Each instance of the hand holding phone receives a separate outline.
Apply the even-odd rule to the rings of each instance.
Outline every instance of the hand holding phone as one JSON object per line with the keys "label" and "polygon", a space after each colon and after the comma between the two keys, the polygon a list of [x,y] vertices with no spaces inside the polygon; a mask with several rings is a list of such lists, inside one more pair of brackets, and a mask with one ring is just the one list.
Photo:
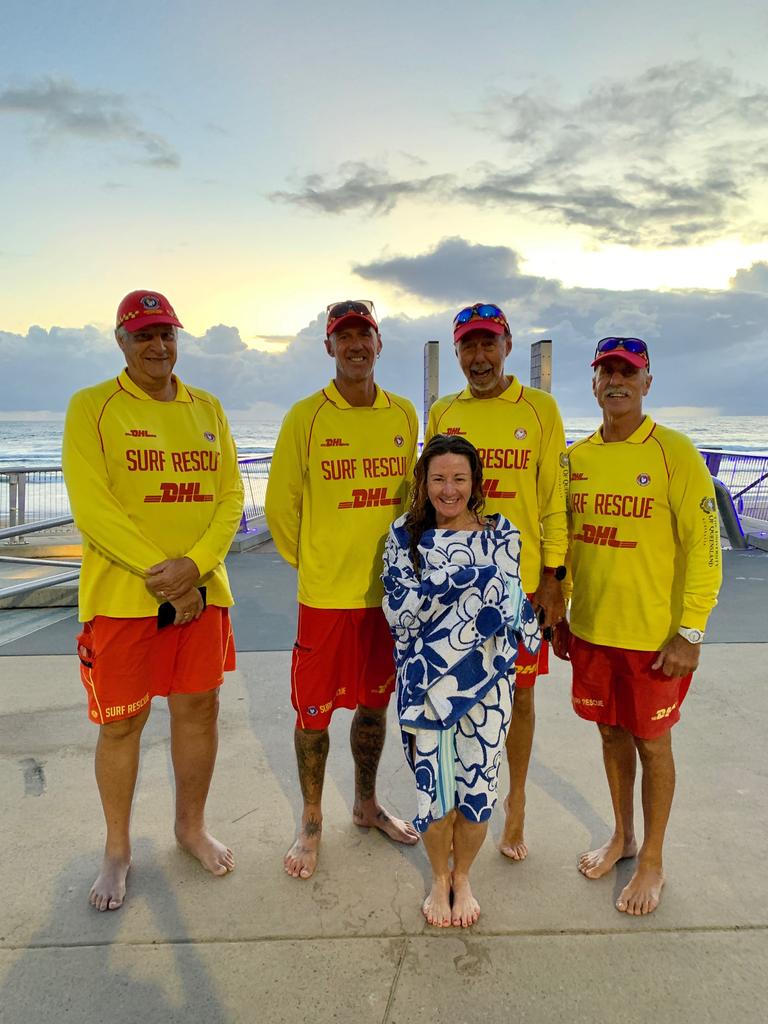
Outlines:
{"label": "hand holding phone", "polygon": [[200,616],[207,606],[207,589],[204,585],[195,589],[193,599],[191,590],[175,602],[165,601],[158,607],[157,620],[157,626],[158,630],[170,625],[184,625],[196,620]]}

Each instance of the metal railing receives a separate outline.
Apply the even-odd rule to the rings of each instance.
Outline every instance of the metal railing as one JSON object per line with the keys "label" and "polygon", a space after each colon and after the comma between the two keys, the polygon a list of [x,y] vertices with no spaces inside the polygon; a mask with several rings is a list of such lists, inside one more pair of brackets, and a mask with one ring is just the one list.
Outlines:
{"label": "metal railing", "polygon": [[244,487],[244,507],[240,530],[241,533],[248,533],[265,524],[265,509],[264,504],[267,484],[272,462],[272,455],[262,456],[239,459],[239,466]]}
{"label": "metal railing", "polygon": [[768,521],[768,455],[759,455],[709,448],[699,449],[712,476],[717,478],[728,488],[739,516]]}
{"label": "metal railing", "polygon": [[13,527],[72,514],[60,465],[30,467],[18,466],[0,468],[0,527]]}
{"label": "metal railing", "polygon": [[[0,529],[21,527],[46,521],[46,532],[57,532],[73,522],[61,466],[26,467],[15,466],[0,468]],[[239,459],[239,464],[245,492],[244,508],[240,531],[246,533],[255,531],[265,521],[264,502],[272,455]],[[32,531],[19,529],[14,535],[6,533],[2,539],[19,536]]]}
{"label": "metal railing", "polygon": [[[60,466],[26,467],[0,468],[0,527],[16,527],[60,517],[69,517],[71,513]],[[729,490],[738,515],[768,522],[768,455],[760,455],[703,447],[701,453],[713,477],[718,478]],[[245,501],[240,533],[252,532],[265,522],[264,501],[272,460],[272,455],[241,458],[239,464],[245,491]],[[58,522],[51,530],[67,529]]]}

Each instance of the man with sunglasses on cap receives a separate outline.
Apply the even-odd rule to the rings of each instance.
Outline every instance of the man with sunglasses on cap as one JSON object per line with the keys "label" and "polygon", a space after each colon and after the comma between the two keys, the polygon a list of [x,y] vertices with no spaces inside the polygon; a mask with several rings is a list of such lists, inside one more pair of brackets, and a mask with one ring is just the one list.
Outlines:
{"label": "man with sunglasses on cap", "polygon": [[[655,423],[641,408],[652,383],[647,345],[640,338],[608,337],[598,343],[593,362],[593,392],[604,416],[601,428],[570,448],[570,523],[573,594],[569,621],[555,627],[554,652],[572,663],[573,705],[577,715],[598,725],[615,821],[613,834],[604,845],[579,857],[578,868],[589,879],[604,877],[620,859],[637,856],[636,871],[615,902],[617,910],[633,915],[650,914],[658,905],[664,883],[662,848],[675,786],[671,734],[698,663],[708,617],[715,604],[721,580],[719,529],[712,479],[698,451],[685,435]],[[638,852],[634,829],[634,785],[638,755],[642,770],[644,837]]]}
{"label": "man with sunglasses on cap", "polygon": [[142,290],[127,294],[118,307],[115,336],[127,365],[117,376],[73,395],[65,421],[62,463],[73,515],[84,541],[79,593],[79,616],[84,625],[78,641],[82,680],[88,696],[89,719],[100,727],[96,750],[96,777],[107,828],[103,867],[91,890],[90,903],[101,912],[122,906],[131,859],[130,816],[139,763],[140,741],[154,696],[168,697],[175,788],[175,833],[179,844],[216,876],[234,869],[233,852],[208,832],[203,815],[217,751],[218,690],[225,670],[234,669],[234,647],[227,608],[233,604],[224,561],[242,513],[243,493],[234,444],[220,402],[208,392],[185,385],[173,372],[177,354],[177,329],[182,326],[168,300],[158,292]]}
{"label": "man with sunglasses on cap", "polygon": [[[521,576],[523,587],[537,610],[545,637],[566,611],[561,587],[567,543],[566,501],[567,479],[564,430],[558,407],[551,395],[538,389],[523,386],[514,376],[505,374],[505,361],[512,348],[511,332],[503,311],[492,303],[476,303],[461,310],[453,320],[454,349],[468,386],[461,392],[441,398],[432,406],[425,441],[439,433],[465,435],[478,450],[483,462],[486,509],[503,513],[521,532]],[[500,852],[515,862],[525,859],[529,850],[524,837],[525,787],[535,728],[534,686],[537,676],[548,673],[548,644],[543,642],[537,655],[530,655],[521,644],[517,659],[512,718],[506,744],[511,789],[505,801],[505,823],[500,845]]]}
{"label": "man with sunglasses on cap", "polygon": [[266,498],[266,518],[279,553],[298,570],[298,629],[292,657],[291,698],[297,716],[294,737],[304,807],[296,840],[284,857],[284,869],[293,878],[308,879],[316,869],[322,825],[321,798],[329,745],[328,726],[336,708],[354,709],[350,739],[355,768],[354,823],[360,826],[378,828],[395,841],[413,845],[419,838],[411,824],[390,816],[376,798],[376,773],[385,738],[387,705],[394,688],[393,640],[381,607],[383,588],[380,577],[384,544],[390,524],[404,510],[415,461],[418,427],[415,410],[408,400],[385,391],[374,383],[374,369],[383,345],[372,302],[349,300],[328,306],[325,347],[335,364],[335,378],[325,387],[295,404],[285,417],[274,452]]}

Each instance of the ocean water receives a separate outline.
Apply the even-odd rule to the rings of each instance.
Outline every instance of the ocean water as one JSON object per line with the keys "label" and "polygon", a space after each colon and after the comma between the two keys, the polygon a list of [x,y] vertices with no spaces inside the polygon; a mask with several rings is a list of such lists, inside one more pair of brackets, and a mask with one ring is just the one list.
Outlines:
{"label": "ocean water", "polygon": [[[676,419],[664,418],[664,424],[687,434],[698,447],[716,447],[728,450],[768,454],[768,416],[723,416],[717,417]],[[63,420],[9,420],[0,420],[0,468],[21,465],[31,467],[60,465]],[[271,453],[280,428],[280,420],[250,419],[241,415],[231,417],[231,426],[241,457]],[[565,424],[567,437],[572,440],[592,432],[600,424],[597,417],[566,418]]]}

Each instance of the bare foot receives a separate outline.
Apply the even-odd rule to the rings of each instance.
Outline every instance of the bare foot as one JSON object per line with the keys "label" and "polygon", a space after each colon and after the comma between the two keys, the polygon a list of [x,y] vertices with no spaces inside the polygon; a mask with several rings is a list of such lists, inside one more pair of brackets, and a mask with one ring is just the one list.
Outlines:
{"label": "bare foot", "polygon": [[525,802],[524,796],[520,806],[513,811],[510,808],[509,796],[504,800],[505,820],[505,825],[499,845],[500,852],[505,856],[514,861],[522,861],[528,856],[528,849],[523,837]]}
{"label": "bare foot", "polygon": [[451,912],[450,897],[451,885],[449,875],[441,878],[433,878],[431,890],[421,907],[428,924],[436,927],[449,927],[451,923]]}
{"label": "bare foot", "polygon": [[578,861],[578,869],[582,874],[591,879],[601,878],[611,870],[619,860],[636,856],[637,848],[634,838],[626,840],[614,834],[604,845],[597,849],[582,854]]}
{"label": "bare foot", "polygon": [[477,921],[480,915],[480,905],[473,896],[468,877],[454,873],[452,883],[453,892],[452,925],[456,927],[470,927]]}
{"label": "bare foot", "polygon": [[204,868],[216,876],[222,876],[234,870],[235,866],[234,858],[231,850],[216,839],[204,828],[183,832],[177,827],[176,832],[176,837],[179,844],[183,849],[197,859]]}
{"label": "bare foot", "polygon": [[89,893],[89,903],[101,912],[119,909],[124,903],[126,892],[126,877],[131,864],[130,855],[114,857],[105,854],[100,874],[95,881]]}
{"label": "bare foot", "polygon": [[294,843],[284,857],[284,869],[292,878],[309,879],[314,873],[317,866],[322,827],[322,822],[314,813],[310,813],[303,822]]}
{"label": "bare foot", "polygon": [[637,869],[629,882],[622,891],[615,904],[617,910],[633,915],[645,915],[653,912],[659,904],[662,890],[665,880],[663,872],[660,867],[647,867],[639,863]]}
{"label": "bare foot", "polygon": [[392,816],[378,804],[374,804],[370,810],[358,804],[353,810],[353,822],[360,827],[373,827],[377,828],[394,841],[408,845],[415,845],[419,840],[419,834],[411,824],[400,819]]}

